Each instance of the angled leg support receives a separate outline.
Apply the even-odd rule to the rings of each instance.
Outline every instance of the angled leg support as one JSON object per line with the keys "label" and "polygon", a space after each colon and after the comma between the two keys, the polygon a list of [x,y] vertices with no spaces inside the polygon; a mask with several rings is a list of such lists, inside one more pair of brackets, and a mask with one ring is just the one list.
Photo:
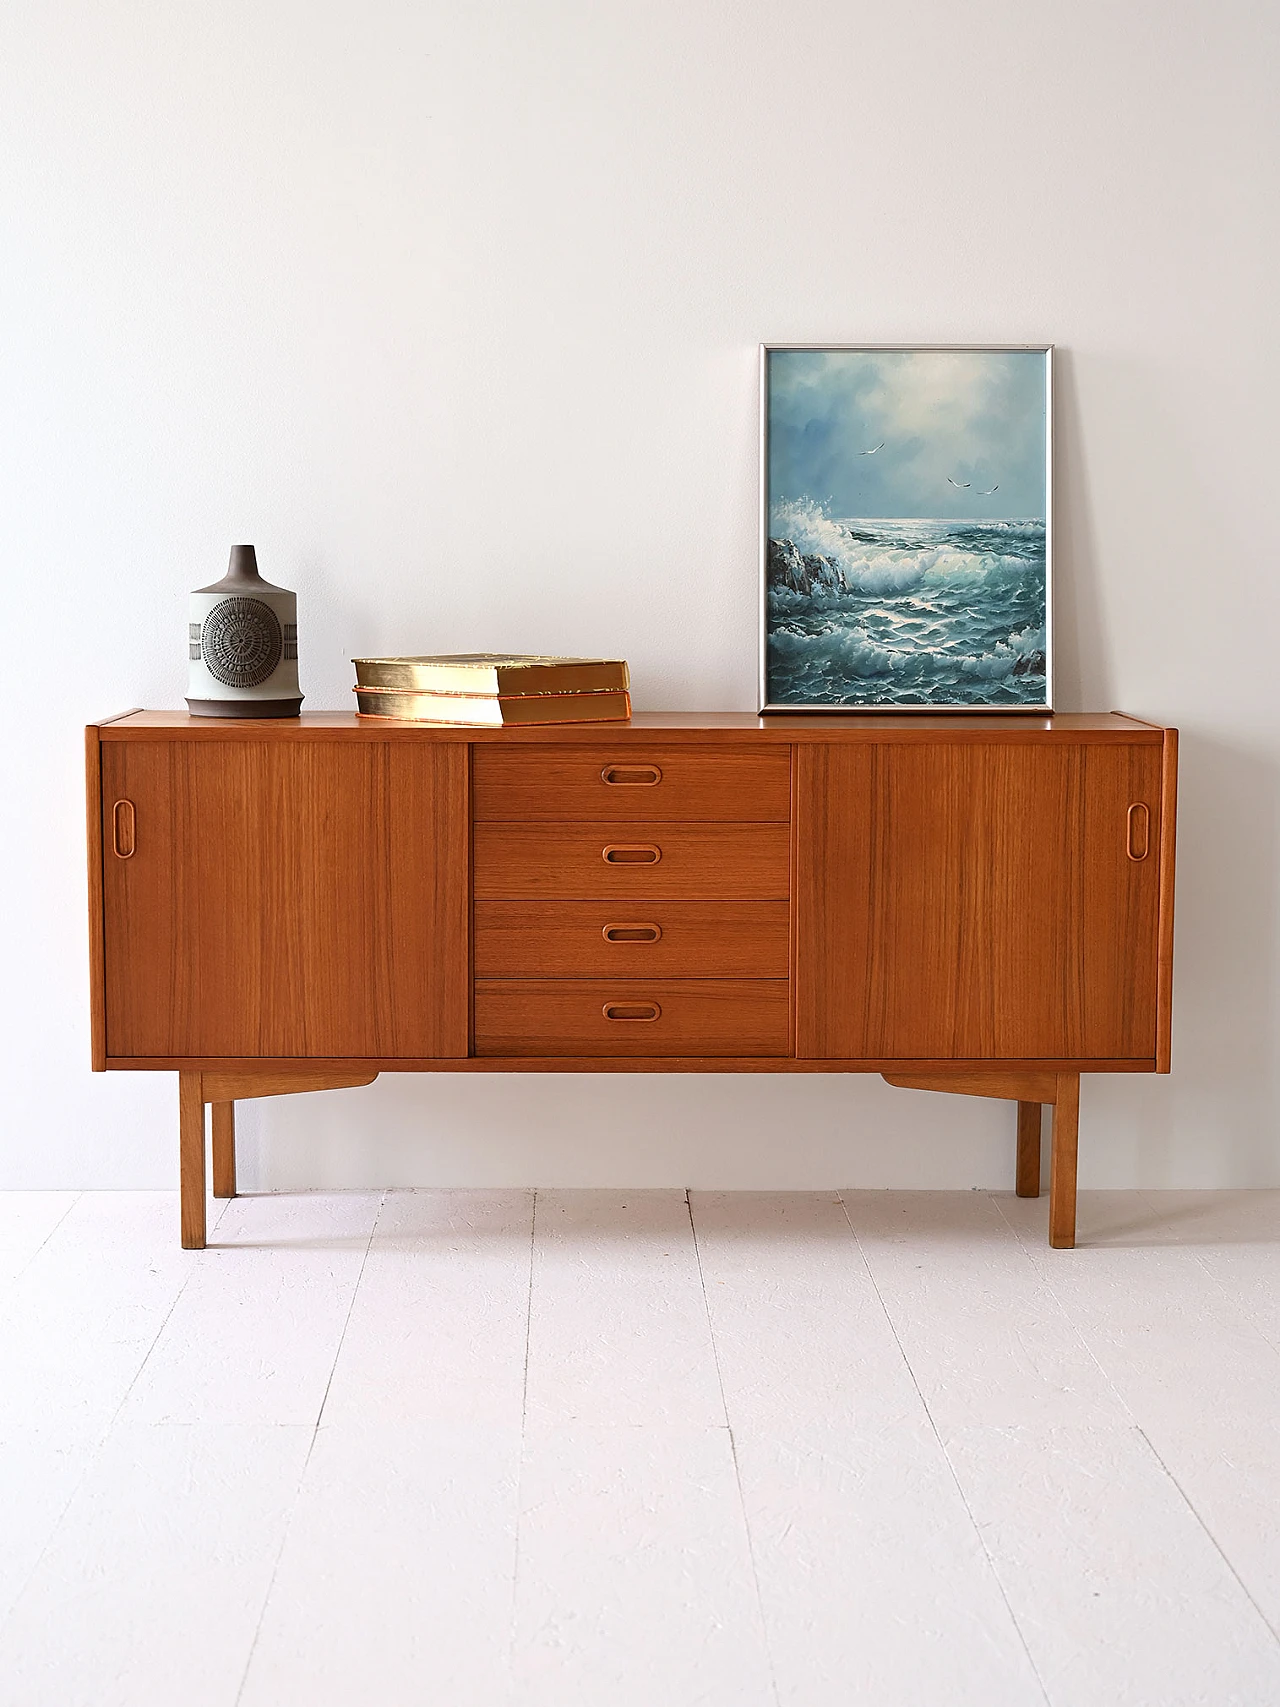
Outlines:
{"label": "angled leg support", "polygon": [[236,1196],[236,1169],[234,1103],[239,1099],[361,1086],[371,1083],[378,1074],[345,1075],[303,1070],[254,1073],[179,1071],[180,1183],[181,1240],[184,1249],[206,1248],[206,1203],[205,1104],[212,1105],[213,1188],[215,1197],[228,1198]]}
{"label": "angled leg support", "polygon": [[1040,1130],[1042,1105],[1053,1105],[1050,1187],[1049,1241],[1052,1248],[1072,1249],[1075,1243],[1077,1154],[1078,1142],[1079,1073],[1010,1072],[979,1070],[942,1075],[908,1076],[882,1074],[887,1083],[898,1087],[1012,1100],[1018,1103],[1016,1185],[1018,1196],[1034,1197],[1040,1195]]}

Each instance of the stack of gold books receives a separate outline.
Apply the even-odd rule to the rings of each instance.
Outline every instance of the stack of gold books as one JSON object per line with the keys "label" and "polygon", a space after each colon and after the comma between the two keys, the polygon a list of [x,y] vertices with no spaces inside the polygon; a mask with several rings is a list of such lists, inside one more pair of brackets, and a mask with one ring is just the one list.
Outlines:
{"label": "stack of gold books", "polygon": [[623,660],[477,654],[353,659],[357,676],[356,688],[358,715],[422,722],[491,726],[625,720],[631,716],[628,666]]}

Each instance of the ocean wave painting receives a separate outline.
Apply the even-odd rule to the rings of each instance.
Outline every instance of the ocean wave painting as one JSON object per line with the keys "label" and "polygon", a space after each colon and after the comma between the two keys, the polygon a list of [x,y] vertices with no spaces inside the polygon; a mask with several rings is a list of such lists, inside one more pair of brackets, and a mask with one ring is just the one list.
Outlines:
{"label": "ocean wave painting", "polygon": [[766,704],[772,708],[1049,710],[1048,567],[1048,353],[1044,350],[770,350],[765,351],[767,397]]}

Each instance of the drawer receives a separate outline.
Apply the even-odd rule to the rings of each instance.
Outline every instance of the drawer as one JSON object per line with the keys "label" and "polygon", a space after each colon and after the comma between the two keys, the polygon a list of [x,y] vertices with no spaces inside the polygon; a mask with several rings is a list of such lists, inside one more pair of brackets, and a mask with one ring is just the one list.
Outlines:
{"label": "drawer", "polygon": [[478,978],[624,977],[787,978],[789,967],[789,907],[786,901],[659,901],[628,910],[607,901],[477,901],[474,910],[474,968]]}
{"label": "drawer", "polygon": [[473,812],[476,822],[651,821],[680,822],[787,822],[790,817],[790,748],[670,747],[626,743],[586,747],[478,744],[473,748]]}
{"label": "drawer", "polygon": [[787,981],[582,979],[513,981],[478,980],[475,987],[475,1055],[480,1056],[781,1056],[789,1053],[788,988]]}
{"label": "drawer", "polygon": [[612,822],[566,825],[477,823],[473,833],[473,892],[476,899],[604,899],[628,902],[646,899],[702,899],[787,900],[789,893],[789,826],[782,824],[688,825],[646,822],[630,824]]}

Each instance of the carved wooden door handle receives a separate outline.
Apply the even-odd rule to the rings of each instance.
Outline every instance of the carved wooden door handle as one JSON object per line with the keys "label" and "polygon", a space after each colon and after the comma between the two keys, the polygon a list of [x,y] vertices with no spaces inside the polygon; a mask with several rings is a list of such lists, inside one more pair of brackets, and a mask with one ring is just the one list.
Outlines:
{"label": "carved wooden door handle", "polygon": [[121,859],[131,858],[136,850],[136,815],[133,802],[126,798],[115,801],[112,811],[112,842],[114,854]]}
{"label": "carved wooden door handle", "polygon": [[612,943],[653,943],[659,941],[662,935],[661,927],[654,923],[614,923],[605,925],[602,929],[602,934],[605,940]]}
{"label": "carved wooden door handle", "polygon": [[657,864],[661,858],[661,850],[658,846],[651,844],[621,845],[609,844],[602,849],[602,859],[608,864]]}
{"label": "carved wooden door handle", "polygon": [[623,1022],[654,1022],[660,1017],[661,1009],[656,1002],[637,1003],[607,1002],[603,1004],[602,1011],[606,1021]]}
{"label": "carved wooden door handle", "polygon": [[615,765],[605,766],[601,772],[601,779],[608,786],[653,786],[659,784],[662,778],[661,768],[651,764],[639,765]]}
{"label": "carved wooden door handle", "polygon": [[1150,850],[1150,816],[1148,807],[1144,803],[1138,802],[1129,807],[1127,817],[1127,857],[1134,862],[1140,862],[1146,859]]}

